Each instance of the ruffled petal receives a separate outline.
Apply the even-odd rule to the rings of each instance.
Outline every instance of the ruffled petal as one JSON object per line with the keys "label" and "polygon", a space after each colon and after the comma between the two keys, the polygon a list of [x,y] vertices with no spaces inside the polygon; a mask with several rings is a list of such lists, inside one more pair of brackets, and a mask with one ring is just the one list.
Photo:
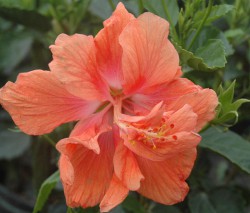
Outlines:
{"label": "ruffled petal", "polygon": [[180,109],[176,111],[162,112],[163,107],[161,102],[155,106],[151,110],[146,116],[137,116],[121,115],[118,124],[121,130],[121,136],[124,141],[124,145],[136,154],[147,159],[155,161],[161,161],[167,158],[171,157],[177,153],[196,147],[199,142],[201,138],[198,134],[194,133],[196,127],[197,119],[197,115],[192,111],[192,107],[188,105],[185,105]]}
{"label": "ruffled petal", "polygon": [[0,91],[0,103],[11,115],[16,125],[24,132],[31,135],[40,135],[48,133],[61,124],[72,121],[79,120],[88,116],[96,110],[100,104],[99,101],[85,101],[73,95],[66,90],[61,82],[51,72],[39,70],[29,72],[20,74],[19,75],[16,83],[8,82]]}
{"label": "ruffled petal", "polygon": [[134,19],[134,16],[128,12],[122,3],[118,3],[117,7],[112,16],[108,19],[104,21],[104,28],[96,35],[95,39],[95,43],[97,52],[96,53],[98,68],[101,74],[112,88],[121,89],[121,63],[122,49],[119,43],[118,39],[121,33],[124,28],[130,21]]}
{"label": "ruffled petal", "polygon": [[134,103],[132,107],[135,113],[142,114],[148,113],[149,110],[154,106],[161,101],[162,101],[167,104],[175,100],[184,95],[197,92],[200,91],[201,87],[195,84],[189,80],[185,78],[178,78],[168,83],[170,84],[165,84],[156,86],[151,90],[144,90],[143,93],[139,93],[132,96],[131,99]]}
{"label": "ruffled petal", "polygon": [[[86,143],[80,143],[75,141],[70,138],[64,139],[57,144],[57,148],[61,153],[61,159],[59,164],[59,168],[61,172],[61,179],[63,184],[67,205],[71,207],[76,207],[80,206],[84,208],[94,206],[98,204],[103,198],[110,184],[113,174],[113,165],[114,145],[111,132],[104,132],[98,137],[97,144],[93,147],[99,146],[100,152],[99,154],[94,150],[89,147]],[[70,175],[64,173],[68,168],[70,172]]]}
{"label": "ruffled petal", "polygon": [[115,150],[114,159],[114,169],[115,173],[117,176],[128,189],[133,190],[138,190],[140,186],[140,183],[144,178],[139,168],[136,160],[133,153],[125,146],[124,146],[122,141],[119,141],[117,145]]}
{"label": "ruffled petal", "polygon": [[184,131],[189,132],[195,131],[196,130],[197,122],[197,114],[193,112],[193,110],[191,106],[186,104],[183,107],[172,113],[166,113],[166,119],[165,123],[167,131],[168,134],[171,135],[175,133]]}
{"label": "ruffled petal", "polygon": [[196,150],[197,149],[193,148],[177,154],[171,158],[165,160],[160,162],[154,162],[143,158],[137,157],[138,163],[141,170],[145,177],[145,180],[141,184],[141,188],[137,191],[144,196],[155,201],[167,205],[171,205],[183,201],[189,190],[187,183],[185,181],[189,175],[194,164],[196,157]]}
{"label": "ruffled petal", "polygon": [[110,117],[109,108],[104,110],[91,116],[87,119],[80,121],[75,127],[71,133],[69,138],[63,139],[57,143],[56,147],[61,154],[59,165],[61,179],[64,187],[64,191],[67,203],[70,207],[78,207],[76,206],[88,207],[97,205],[102,199],[108,188],[114,172],[113,169],[114,143],[109,121]]}
{"label": "ruffled petal", "polygon": [[213,90],[209,89],[200,89],[199,91],[181,96],[178,98],[169,102],[166,106],[167,106],[167,110],[179,109],[183,107],[186,103],[187,104],[191,106],[193,111],[198,115],[197,122],[196,130],[197,132],[202,129],[202,128],[205,124],[213,119],[216,113],[215,110],[218,104],[218,99],[216,94]]}
{"label": "ruffled petal", "polygon": [[60,34],[55,41],[55,45],[51,45],[50,48],[53,55],[53,59],[49,66],[51,70],[58,78],[62,82],[63,82],[68,91],[77,96],[87,100],[105,100],[109,98],[109,92],[106,84],[102,80],[97,70],[96,59],[96,51],[93,37],[79,34],[75,34],[71,36],[64,34]]}
{"label": "ruffled petal", "polygon": [[121,203],[127,196],[129,192],[129,191],[116,176],[117,175],[113,175],[110,185],[107,191],[100,204],[100,211],[103,212],[107,212],[111,210],[113,208]]}
{"label": "ruffled petal", "polygon": [[[152,142],[151,140],[145,141],[138,141],[127,138],[124,139],[124,145],[133,152],[139,156],[152,161],[162,161],[164,160],[172,157],[183,151],[191,149],[197,146],[202,138],[199,135],[192,132],[179,132],[164,138],[163,139],[162,143],[160,138],[158,142]],[[141,171],[143,175],[144,175],[143,171]]]}
{"label": "ruffled petal", "polygon": [[125,28],[121,34],[119,40],[123,50],[122,62],[123,80],[123,86],[125,94],[133,94],[136,92],[140,92],[154,86],[172,81],[175,77],[179,75],[179,60],[178,53],[168,39],[169,25],[167,21],[157,16],[150,13],[144,13],[135,20],[131,21]]}

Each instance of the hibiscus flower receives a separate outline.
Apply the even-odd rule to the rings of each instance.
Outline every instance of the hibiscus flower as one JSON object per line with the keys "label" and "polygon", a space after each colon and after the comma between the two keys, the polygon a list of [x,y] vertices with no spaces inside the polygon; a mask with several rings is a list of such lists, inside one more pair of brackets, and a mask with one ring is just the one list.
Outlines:
{"label": "hibiscus flower", "polygon": [[136,18],[126,10],[122,3],[119,3],[112,16],[104,22],[104,27],[95,37],[78,34],[70,36],[63,34],[59,35],[54,44],[50,47],[54,58],[49,65],[51,71],[36,70],[18,75],[16,83],[8,82],[0,91],[0,103],[9,112],[17,126],[26,133],[32,135],[40,135],[48,133],[64,122],[79,121],[76,125],[68,138],[63,139],[57,143],[56,147],[60,153],[59,167],[61,180],[63,184],[67,205],[71,207],[84,207],[96,206],[99,202],[102,213],[108,211],[123,201],[130,191],[135,191],[157,202],[169,205],[182,201],[190,189],[185,181],[188,177],[196,159],[196,148],[201,138],[198,133],[204,125],[214,117],[218,101],[215,92],[210,89],[204,89],[185,78],[181,78],[182,72],[180,67],[178,54],[168,38],[169,30],[169,25],[167,21],[151,13],[145,13]]}

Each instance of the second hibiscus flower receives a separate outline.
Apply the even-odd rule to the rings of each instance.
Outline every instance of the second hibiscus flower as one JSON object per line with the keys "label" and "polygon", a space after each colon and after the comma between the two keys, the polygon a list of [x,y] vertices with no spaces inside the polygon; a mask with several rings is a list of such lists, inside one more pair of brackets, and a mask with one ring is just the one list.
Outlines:
{"label": "second hibiscus flower", "polygon": [[126,10],[121,2],[111,17],[104,22],[104,27],[95,37],[77,34],[70,36],[63,34],[59,35],[55,43],[51,48],[53,55],[53,61],[49,64],[51,71],[36,70],[19,75],[16,83],[8,82],[0,91],[0,102],[11,115],[16,124],[22,131],[32,135],[39,135],[48,133],[58,126],[63,123],[79,120],[69,137],[58,142],[57,148],[61,154],[59,165],[60,173],[67,202],[70,207],[80,206],[85,207],[94,206],[100,203],[101,211],[106,212],[123,201],[130,190],[135,191],[157,202],[168,205],[183,201],[188,191],[188,186],[185,181],[189,175],[196,158],[196,147],[201,139],[198,133],[204,125],[214,117],[218,101],[215,92],[209,89],[203,89],[185,78],[181,78],[182,73],[179,64],[179,57],[174,47],[168,39],[169,25],[167,21],[150,13],[145,13],[136,18]]}

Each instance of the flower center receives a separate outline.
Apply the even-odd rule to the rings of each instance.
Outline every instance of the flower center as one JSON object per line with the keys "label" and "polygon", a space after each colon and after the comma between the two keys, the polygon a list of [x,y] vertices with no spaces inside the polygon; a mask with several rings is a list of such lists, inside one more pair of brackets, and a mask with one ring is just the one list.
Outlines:
{"label": "flower center", "polygon": [[123,89],[119,89],[111,87],[110,88],[110,93],[113,98],[116,98],[118,96],[122,96],[123,94]]}
{"label": "flower center", "polygon": [[136,144],[134,143],[138,142],[151,145],[152,147],[152,149],[156,149],[158,144],[166,142],[170,140],[176,140],[178,139],[176,135],[173,135],[169,136],[169,131],[174,128],[174,124],[172,124],[168,125],[165,120],[165,118],[162,118],[162,120],[159,126],[155,127],[148,126],[148,127],[142,125],[137,127],[136,126],[132,124],[129,125],[127,124],[126,128],[130,128],[130,129],[134,130],[134,137],[129,140],[132,144]]}
{"label": "flower center", "polygon": [[[149,118],[148,120],[143,116],[129,116],[127,120],[126,119],[126,115],[124,120],[122,117],[124,117],[124,116],[120,114],[121,106],[122,108],[121,103],[116,106],[115,105],[114,116],[114,122],[119,126],[120,130],[120,134],[124,136],[123,138],[127,138],[127,139],[130,143],[134,145],[137,143],[144,143],[144,144],[149,146],[153,149],[156,149],[158,144],[159,145],[170,140],[176,140],[178,139],[176,135],[171,135],[171,130],[175,128],[175,126],[173,123],[169,124],[168,121],[169,117],[166,115],[162,115],[162,118],[152,118],[152,122]],[[134,118],[138,120],[133,121]],[[156,119],[158,122],[155,124]],[[121,115],[121,119],[119,116]]]}

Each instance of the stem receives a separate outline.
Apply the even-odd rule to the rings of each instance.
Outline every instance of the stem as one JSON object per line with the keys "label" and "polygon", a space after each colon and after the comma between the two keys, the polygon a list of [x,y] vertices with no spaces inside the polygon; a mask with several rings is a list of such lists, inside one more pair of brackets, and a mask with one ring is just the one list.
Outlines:
{"label": "stem", "polygon": [[50,144],[54,147],[55,147],[56,143],[56,142],[51,139],[48,135],[44,135],[41,137],[44,137],[49,143]]}
{"label": "stem", "polygon": [[236,0],[235,3],[235,8],[234,6],[235,9],[232,15],[231,28],[234,28],[232,29],[236,28],[237,22],[238,11],[240,11],[241,1],[240,0]]}
{"label": "stem", "polygon": [[165,1],[163,0],[161,0],[161,4],[162,3],[165,14],[170,24],[171,30],[173,34],[174,39],[175,38],[174,40],[178,42],[177,43],[179,42],[178,34],[177,33],[174,25],[170,15]]}
{"label": "stem", "polygon": [[112,0],[108,0],[109,4],[113,11],[115,10],[115,5]]}
{"label": "stem", "polygon": [[193,38],[192,39],[191,43],[190,44],[187,49],[189,50],[193,45],[195,41],[199,35],[209,15],[212,9],[213,3],[214,0],[209,0],[208,9],[207,7],[206,13],[203,19],[196,32]]}
{"label": "stem", "polygon": [[65,32],[66,34],[67,30],[64,28],[66,27],[62,24],[57,12],[57,11],[53,4],[51,4],[50,9],[51,14],[56,21],[58,25],[57,25],[59,28],[61,32]]}
{"label": "stem", "polygon": [[139,14],[143,13],[143,11],[144,9],[142,0],[138,0],[139,10]]}
{"label": "stem", "polygon": [[73,211],[69,206],[67,209],[67,213],[73,213]]}
{"label": "stem", "polygon": [[217,70],[219,71],[215,72],[215,78],[213,86],[213,88],[216,92],[218,88],[223,80],[223,71],[221,70]]}

